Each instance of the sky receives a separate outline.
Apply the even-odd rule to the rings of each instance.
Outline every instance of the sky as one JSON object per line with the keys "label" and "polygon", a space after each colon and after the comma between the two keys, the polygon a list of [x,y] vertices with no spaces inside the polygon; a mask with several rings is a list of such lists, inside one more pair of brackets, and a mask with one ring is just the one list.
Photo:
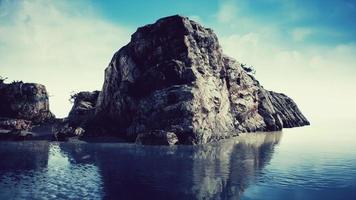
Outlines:
{"label": "sky", "polygon": [[356,97],[356,0],[350,0],[217,0],[106,0],[96,1],[92,0],[60,1],[38,0],[0,0],[0,76],[8,77],[8,81],[19,80],[44,84],[49,92],[51,110],[59,117],[66,117],[72,105],[69,101],[70,94],[81,91],[100,90],[103,83],[104,71],[116,51],[129,42],[130,36],[138,27],[151,23],[162,17],[177,14],[186,16],[214,30],[218,37],[224,53],[256,69],[256,77],[266,89],[284,93],[293,98],[301,110],[311,122],[320,118],[333,120],[347,118],[356,119],[356,108],[354,104]]}

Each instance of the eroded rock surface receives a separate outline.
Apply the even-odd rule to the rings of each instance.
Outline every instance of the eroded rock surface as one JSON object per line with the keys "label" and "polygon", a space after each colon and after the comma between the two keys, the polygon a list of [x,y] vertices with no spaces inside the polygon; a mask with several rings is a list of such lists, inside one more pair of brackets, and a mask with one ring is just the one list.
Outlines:
{"label": "eroded rock surface", "polygon": [[31,125],[31,121],[20,119],[14,119],[4,118],[0,118],[0,129],[11,130],[20,130],[28,131],[30,129]]}
{"label": "eroded rock surface", "polygon": [[159,20],[155,23],[140,28],[132,35],[130,43],[125,46],[115,53],[109,65],[105,71],[105,82],[98,98],[95,110],[95,120],[98,126],[114,134],[135,141],[138,135],[155,131],[166,133],[172,133],[176,135],[180,144],[199,144],[234,136],[241,132],[264,131],[271,131],[280,130],[284,127],[292,127],[310,124],[292,100],[285,95],[265,90],[255,78],[245,70],[241,64],[223,54],[216,35],[212,31],[185,17],[177,16],[171,16]]}
{"label": "eroded rock surface", "polygon": [[33,83],[24,83],[21,81],[7,84],[0,80],[0,117],[4,117],[9,118],[26,120],[30,121],[35,124],[38,124],[46,122],[54,118],[54,115],[50,112],[49,107],[48,94],[44,85]]}
{"label": "eroded rock surface", "polygon": [[67,141],[71,138],[75,138],[74,137],[78,138],[84,135],[85,131],[82,127],[75,127],[69,126],[68,122],[63,124],[60,124],[56,126],[58,127],[54,127],[53,134],[54,140],[59,141]]}

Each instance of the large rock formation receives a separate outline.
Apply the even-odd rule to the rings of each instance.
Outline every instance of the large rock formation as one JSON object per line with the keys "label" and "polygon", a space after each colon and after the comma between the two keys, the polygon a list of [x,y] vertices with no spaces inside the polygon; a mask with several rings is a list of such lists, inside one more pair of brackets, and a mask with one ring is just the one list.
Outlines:
{"label": "large rock formation", "polygon": [[0,79],[0,117],[8,118],[13,119],[19,119],[31,121],[32,123],[37,124],[43,123],[48,121],[54,118],[54,115],[50,112],[49,107],[48,95],[45,86],[40,84],[32,83],[24,83],[21,81],[17,82],[13,82],[9,84],[4,83],[4,79]]}
{"label": "large rock formation", "polygon": [[282,94],[265,90],[253,76],[239,63],[223,54],[216,35],[212,31],[185,17],[175,16],[159,19],[156,23],[139,28],[132,36],[130,42],[115,53],[109,65],[105,71],[105,81],[96,105],[96,127],[104,127],[109,132],[132,140],[134,141],[139,134],[141,142],[150,135],[158,136],[152,132],[158,132],[161,138],[172,138],[176,135],[180,144],[189,144],[204,143],[237,135],[239,132],[268,131],[280,130],[284,127],[291,127],[308,125],[309,123],[299,110],[293,100]]}

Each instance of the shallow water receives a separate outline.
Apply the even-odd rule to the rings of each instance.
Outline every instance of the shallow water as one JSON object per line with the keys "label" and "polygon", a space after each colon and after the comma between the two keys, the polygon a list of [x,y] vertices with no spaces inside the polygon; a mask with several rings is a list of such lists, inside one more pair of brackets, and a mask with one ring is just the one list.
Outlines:
{"label": "shallow water", "polygon": [[250,199],[276,200],[281,199],[342,199],[349,200],[356,199],[356,123],[345,121],[340,123],[323,123],[313,122],[313,126],[290,129],[286,129],[282,132],[250,134],[216,143],[200,146],[177,146],[173,147],[141,146],[133,144],[103,143],[80,144],[68,143],[50,143],[42,141],[12,142],[0,142],[0,199],[241,199],[245,200]]}

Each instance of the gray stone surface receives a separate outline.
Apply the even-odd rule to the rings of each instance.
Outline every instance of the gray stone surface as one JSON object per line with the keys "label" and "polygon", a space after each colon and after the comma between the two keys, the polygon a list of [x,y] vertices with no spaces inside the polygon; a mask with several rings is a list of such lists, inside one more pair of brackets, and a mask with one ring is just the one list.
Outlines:
{"label": "gray stone surface", "polygon": [[137,136],[154,131],[170,132],[177,136],[179,144],[198,144],[235,136],[240,132],[267,131],[280,130],[284,127],[291,127],[309,125],[308,121],[299,110],[293,100],[282,94],[265,90],[255,78],[238,62],[224,55],[218,41],[217,37],[211,29],[205,28],[185,17],[176,16],[159,19],[156,23],[140,27],[132,36],[130,42],[115,53],[109,65],[105,71],[105,81],[95,106],[95,122],[97,129],[105,129],[108,133],[127,138],[133,141],[137,140]]}
{"label": "gray stone surface", "polygon": [[23,83],[22,81],[14,82],[9,84],[5,83],[1,79],[0,84],[0,117],[10,118],[15,119],[21,119],[30,121],[35,124],[43,123],[54,119],[54,115],[49,111],[49,106],[48,94],[44,85],[33,83]]}
{"label": "gray stone surface", "polygon": [[86,126],[88,122],[92,120],[94,116],[95,112],[96,103],[99,93],[99,91],[95,91],[91,92],[85,91],[87,92],[80,92],[72,96],[73,102],[73,106],[68,116],[68,120],[70,125],[73,126]]}

